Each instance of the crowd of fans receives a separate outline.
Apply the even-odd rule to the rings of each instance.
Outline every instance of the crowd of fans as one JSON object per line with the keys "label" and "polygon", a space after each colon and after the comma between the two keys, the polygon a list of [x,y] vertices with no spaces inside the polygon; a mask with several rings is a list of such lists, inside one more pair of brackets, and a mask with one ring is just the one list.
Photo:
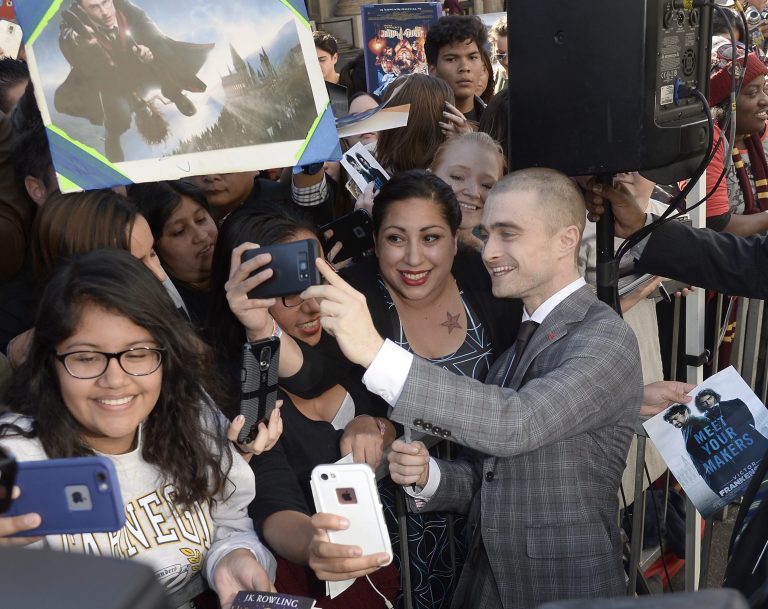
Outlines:
{"label": "crowd of fans", "polygon": [[[411,105],[407,126],[344,139],[343,149],[361,142],[392,177],[378,191],[369,186],[356,201],[344,189],[347,177],[339,164],[213,175],[72,194],[59,194],[42,121],[24,60],[0,59],[0,393],[0,445],[21,461],[102,454],[114,461],[130,523],[121,533],[10,537],[40,525],[38,514],[0,518],[0,544],[26,544],[140,560],[159,573],[178,563],[186,567],[163,581],[177,606],[228,606],[238,590],[270,590],[312,596],[323,608],[401,606],[406,569],[412,608],[533,607],[548,600],[620,595],[626,592],[618,518],[619,486],[639,417],[656,414],[674,402],[688,402],[689,384],[663,381],[656,308],[648,297],[661,278],[621,299],[626,322],[594,296],[594,230],[585,219],[599,216],[607,198],[616,209],[616,235],[624,239],[666,208],[655,185],[634,172],[620,175],[611,187],[543,168],[510,172],[507,26],[504,17],[489,30],[475,17],[449,14],[430,26],[424,47],[430,73],[399,76],[379,98],[366,92],[360,57],[337,70],[339,51],[333,35],[316,32],[317,57],[325,80],[347,88],[350,114],[365,111],[382,102]],[[758,54],[749,53],[734,120],[728,109],[733,62],[726,52],[741,23],[735,19],[716,23],[710,100],[718,145],[706,175],[714,184],[731,154],[730,169],[707,204],[708,226],[716,232],[667,225],[638,256],[642,269],[710,288],[754,294],[763,240],[739,241],[767,230],[768,167],[765,151],[768,67]],[[328,532],[350,524],[334,514],[315,513],[309,482],[311,469],[351,454],[354,461],[389,470],[378,485],[396,560],[328,541]],[[279,298],[253,299],[247,294],[272,276],[267,253],[244,259],[245,250],[306,239],[326,243],[320,227],[357,207],[371,212],[375,248],[370,256],[338,261],[339,246],[321,254],[340,269],[318,262],[325,284]],[[279,404],[248,445],[235,442],[245,420],[239,414],[244,346],[275,335],[280,341]],[[356,579],[339,597],[327,598],[324,581]],[[719,134],[736,121],[733,151]],[[422,440],[403,441],[403,428],[412,428]]]}

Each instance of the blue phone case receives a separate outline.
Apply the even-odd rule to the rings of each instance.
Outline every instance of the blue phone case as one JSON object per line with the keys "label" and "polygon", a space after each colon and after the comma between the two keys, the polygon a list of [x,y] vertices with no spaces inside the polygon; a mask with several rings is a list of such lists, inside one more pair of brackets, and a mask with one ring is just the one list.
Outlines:
{"label": "blue phone case", "polygon": [[12,502],[10,509],[4,515],[17,515],[33,512],[40,514],[42,520],[41,527],[23,532],[17,536],[38,536],[54,534],[68,534],[118,531],[125,523],[125,512],[115,467],[108,458],[100,456],[19,462],[16,484],[21,490],[21,496]]}

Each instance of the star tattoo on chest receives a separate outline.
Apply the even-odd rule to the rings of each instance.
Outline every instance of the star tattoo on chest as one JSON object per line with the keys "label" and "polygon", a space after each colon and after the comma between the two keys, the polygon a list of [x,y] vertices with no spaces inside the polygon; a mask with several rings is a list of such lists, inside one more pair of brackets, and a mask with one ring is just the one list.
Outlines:
{"label": "star tattoo on chest", "polygon": [[439,325],[446,327],[448,330],[449,334],[455,329],[463,329],[459,322],[460,314],[453,315],[449,312],[446,312],[447,317],[446,321],[443,322]]}

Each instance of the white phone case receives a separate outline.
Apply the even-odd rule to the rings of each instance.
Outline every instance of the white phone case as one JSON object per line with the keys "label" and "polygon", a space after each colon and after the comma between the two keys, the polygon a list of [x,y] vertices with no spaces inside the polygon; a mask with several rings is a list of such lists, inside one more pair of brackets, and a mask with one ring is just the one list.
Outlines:
{"label": "white phone case", "polygon": [[16,24],[6,20],[0,20],[0,58],[10,58],[15,59],[17,58],[22,40],[22,29]]}
{"label": "white phone case", "polygon": [[351,464],[325,464],[316,466],[312,471],[310,483],[317,512],[334,514],[346,518],[350,524],[348,529],[341,531],[327,531],[331,542],[346,545],[355,545],[362,548],[363,556],[383,552],[388,554],[390,563],[393,557],[391,545],[373,472],[366,464],[353,463]]}

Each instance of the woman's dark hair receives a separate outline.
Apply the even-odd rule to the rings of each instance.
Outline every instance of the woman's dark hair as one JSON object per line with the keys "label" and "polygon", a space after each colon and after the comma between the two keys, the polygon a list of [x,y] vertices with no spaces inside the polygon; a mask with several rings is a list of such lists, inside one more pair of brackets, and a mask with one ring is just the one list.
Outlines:
{"label": "woman's dark hair", "polygon": [[52,193],[37,213],[33,231],[31,246],[32,259],[37,273],[43,281],[53,270],[57,263],[68,256],[101,248],[116,248],[130,251],[131,232],[139,211],[136,205],[124,197],[110,190],[97,190],[70,194]]}
{"label": "woman's dark hair", "polygon": [[187,197],[208,211],[208,204],[203,190],[190,182],[183,180],[152,182],[132,185],[128,191],[129,197],[138,205],[140,212],[148,222],[155,242],[161,238],[165,224],[181,203],[182,196]]}
{"label": "woman's dark hair", "polygon": [[213,256],[210,281],[210,302],[207,335],[215,352],[217,362],[222,363],[222,372],[232,372],[232,368],[238,372],[241,354],[241,347],[245,339],[245,331],[240,322],[232,312],[227,301],[225,285],[229,277],[232,252],[236,247],[246,242],[250,242],[263,246],[288,241],[295,237],[298,232],[307,231],[316,235],[316,228],[310,220],[283,206],[271,205],[267,204],[256,209],[241,207],[229,215],[219,229],[219,233]]}
{"label": "woman's dark hair", "polygon": [[393,203],[411,198],[418,198],[431,200],[440,210],[441,214],[448,224],[452,234],[456,234],[461,223],[461,210],[457,199],[451,187],[438,177],[431,173],[419,170],[412,170],[399,173],[391,178],[381,189],[375,197],[372,214],[375,233],[378,234],[388,210]]}
{"label": "woman's dark hair", "polygon": [[494,75],[493,68],[490,56],[488,52],[485,48],[480,48],[480,53],[488,78],[485,89],[478,95],[487,105],[491,101],[494,96]]}
{"label": "woman's dark hair", "polygon": [[[62,399],[57,373],[56,346],[74,334],[85,307],[93,305],[126,317],[149,332],[163,349],[162,382],[159,399],[143,425],[141,450],[143,459],[157,467],[174,487],[178,501],[188,506],[195,501],[207,501],[223,490],[232,459],[218,413],[207,392],[210,387],[207,360],[190,327],[183,321],[161,283],[141,262],[122,249],[102,249],[73,257],[55,270],[43,294],[35,323],[35,331],[28,358],[17,371],[8,390],[7,403],[13,411],[32,417],[34,422],[31,432],[21,434],[30,437],[38,437],[48,457],[57,458],[91,455],[93,451],[81,438],[79,426]],[[19,430],[12,425],[0,425],[0,435]]]}
{"label": "woman's dark hair", "polygon": [[506,161],[506,166],[509,166],[509,144],[508,140],[509,108],[509,92],[506,87],[494,95],[483,112],[480,120],[479,131],[489,135],[500,144]]}

